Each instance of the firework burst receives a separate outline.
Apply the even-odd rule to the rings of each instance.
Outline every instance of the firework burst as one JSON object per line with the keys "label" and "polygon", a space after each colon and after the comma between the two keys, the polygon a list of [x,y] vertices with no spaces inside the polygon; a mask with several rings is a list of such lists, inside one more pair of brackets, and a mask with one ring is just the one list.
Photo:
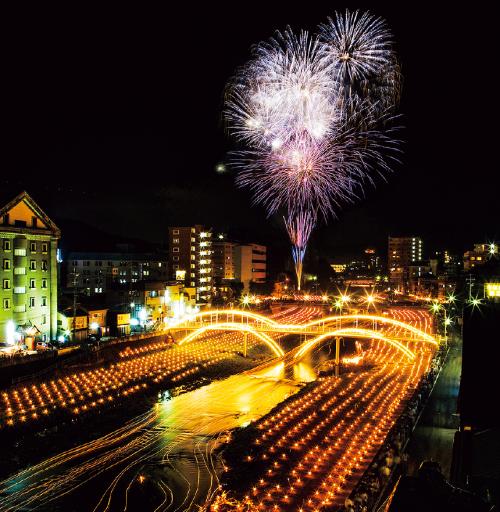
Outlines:
{"label": "firework burst", "polygon": [[340,116],[331,93],[332,62],[325,53],[317,38],[313,38],[306,31],[296,35],[288,28],[284,33],[278,32],[276,36],[268,42],[257,45],[254,51],[254,57],[240,72],[230,84],[227,90],[225,116],[231,133],[247,144],[265,150],[276,150],[298,139],[306,138],[312,141],[319,141],[332,133],[336,119]]}
{"label": "firework burst", "polygon": [[252,190],[255,203],[263,204],[270,215],[284,209],[285,225],[291,240],[298,285],[300,289],[303,259],[310,235],[319,215],[326,220],[336,212],[341,204],[356,199],[366,182],[373,182],[372,174],[388,172],[397,147],[387,121],[392,119],[399,92],[399,69],[393,48],[392,37],[384,20],[367,13],[345,11],[319,27],[318,37],[303,31],[297,35],[290,29],[255,47],[252,58],[227,86],[224,113],[229,132],[247,147],[232,154],[233,164],[238,171],[237,184]]}
{"label": "firework burst", "polygon": [[334,71],[337,94],[343,105],[342,112],[348,116],[360,108],[366,108],[367,103],[371,106],[370,115],[380,114],[392,109],[398,102],[400,90],[400,73],[398,61],[394,51],[392,35],[384,19],[365,12],[347,10],[342,13],[336,12],[335,16],[319,27],[319,35],[323,50],[331,60]]}

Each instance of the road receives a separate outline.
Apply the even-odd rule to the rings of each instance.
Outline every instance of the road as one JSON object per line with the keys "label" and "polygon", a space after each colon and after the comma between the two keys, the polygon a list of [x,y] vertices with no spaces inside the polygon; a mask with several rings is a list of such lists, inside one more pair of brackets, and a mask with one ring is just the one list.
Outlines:
{"label": "road", "polygon": [[454,434],[458,427],[457,402],[460,382],[462,355],[462,349],[461,338],[457,336],[450,348],[447,359],[440,374],[427,404],[421,416],[408,447],[408,453],[410,457],[408,470],[410,474],[414,474],[423,460],[430,459],[438,461],[441,465],[444,474],[448,479],[450,474]]}

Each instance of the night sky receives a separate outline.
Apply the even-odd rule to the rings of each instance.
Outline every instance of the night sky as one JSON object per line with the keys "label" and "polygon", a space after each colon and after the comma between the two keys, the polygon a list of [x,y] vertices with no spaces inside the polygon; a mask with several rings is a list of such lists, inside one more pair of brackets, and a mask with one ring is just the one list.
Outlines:
{"label": "night sky", "polygon": [[[232,2],[230,7],[216,7],[213,1],[201,8],[191,1],[178,11],[120,10],[112,11],[23,12],[12,16],[7,58],[3,63],[4,101],[7,105],[8,121],[0,183],[4,193],[26,189],[56,221],[79,220],[108,232],[156,241],[165,240],[167,225],[198,223],[219,227],[242,237],[288,247],[279,218],[267,219],[261,207],[252,207],[249,192],[236,190],[232,172],[219,176],[214,168],[234,145],[224,134],[220,113],[225,82],[249,56],[251,45],[286,27],[313,29],[340,5],[329,2],[276,3]],[[488,128],[498,116],[494,19],[493,13],[404,5],[396,9],[373,5],[359,5],[385,17],[393,30],[402,64],[404,82],[401,108],[404,145],[403,163],[385,182],[379,180],[375,189],[367,189],[365,198],[341,211],[338,219],[318,228],[312,242],[325,257],[335,257],[352,247],[372,245],[385,248],[387,234],[422,234],[427,249],[450,248],[460,252],[473,243],[500,238],[499,188],[493,183],[498,174],[496,129]]]}

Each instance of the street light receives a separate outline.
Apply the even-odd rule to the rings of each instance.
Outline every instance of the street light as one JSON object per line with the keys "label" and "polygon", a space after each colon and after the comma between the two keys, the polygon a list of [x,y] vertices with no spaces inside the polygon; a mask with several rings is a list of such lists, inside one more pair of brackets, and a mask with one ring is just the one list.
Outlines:
{"label": "street light", "polygon": [[438,313],[440,311],[441,307],[441,306],[438,302],[434,302],[431,307],[432,312],[434,313]]}

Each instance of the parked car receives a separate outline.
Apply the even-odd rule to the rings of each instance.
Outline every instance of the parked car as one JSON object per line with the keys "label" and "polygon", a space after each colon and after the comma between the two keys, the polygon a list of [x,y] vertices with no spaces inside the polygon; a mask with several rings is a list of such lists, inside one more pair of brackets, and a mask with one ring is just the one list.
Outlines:
{"label": "parked car", "polygon": [[54,350],[53,349],[53,348],[49,343],[41,341],[37,341],[35,346],[35,350],[38,351]]}
{"label": "parked car", "polygon": [[19,345],[12,345],[5,342],[0,342],[0,352],[1,354],[12,355],[23,351],[23,347]]}

